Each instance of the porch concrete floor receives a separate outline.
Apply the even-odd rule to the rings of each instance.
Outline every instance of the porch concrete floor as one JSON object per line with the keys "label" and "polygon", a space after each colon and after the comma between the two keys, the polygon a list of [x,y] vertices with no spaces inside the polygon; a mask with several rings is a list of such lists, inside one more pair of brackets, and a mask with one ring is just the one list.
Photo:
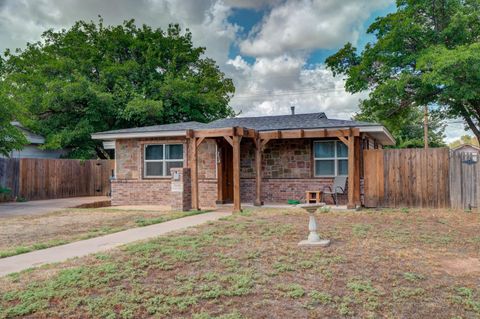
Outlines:
{"label": "porch concrete floor", "polygon": [[[298,205],[292,205],[280,203],[268,203],[261,206],[256,206],[251,203],[243,203],[241,204],[242,208],[279,208],[277,209],[286,208],[294,208]],[[335,210],[349,210],[351,211],[355,209],[348,209],[346,205],[337,205],[339,206],[331,205],[326,205],[326,207],[330,207],[330,209]],[[218,209],[233,209],[233,204],[219,204],[217,205]]]}

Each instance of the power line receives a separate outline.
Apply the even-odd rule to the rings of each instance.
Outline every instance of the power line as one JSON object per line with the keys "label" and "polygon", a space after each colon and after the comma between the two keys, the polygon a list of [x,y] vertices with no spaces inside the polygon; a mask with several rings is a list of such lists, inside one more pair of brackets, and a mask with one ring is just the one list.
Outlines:
{"label": "power line", "polygon": [[279,93],[272,92],[268,92],[256,94],[247,94],[237,95],[232,98],[236,99],[245,99],[273,97],[284,96],[310,95],[316,95],[324,93],[345,92],[345,90],[341,89],[332,89],[330,90],[311,90],[297,91],[277,92]]}

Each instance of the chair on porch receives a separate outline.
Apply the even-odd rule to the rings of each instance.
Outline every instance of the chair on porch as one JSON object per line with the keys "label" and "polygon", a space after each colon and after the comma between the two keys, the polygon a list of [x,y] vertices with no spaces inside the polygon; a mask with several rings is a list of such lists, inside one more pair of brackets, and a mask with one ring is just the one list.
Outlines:
{"label": "chair on porch", "polygon": [[[347,176],[337,176],[334,178],[334,182],[332,186],[333,187],[327,186],[325,186],[322,192],[323,196],[327,195],[331,195],[335,205],[338,206],[338,195],[346,195],[347,185]],[[323,200],[321,201],[324,201],[324,197]]]}

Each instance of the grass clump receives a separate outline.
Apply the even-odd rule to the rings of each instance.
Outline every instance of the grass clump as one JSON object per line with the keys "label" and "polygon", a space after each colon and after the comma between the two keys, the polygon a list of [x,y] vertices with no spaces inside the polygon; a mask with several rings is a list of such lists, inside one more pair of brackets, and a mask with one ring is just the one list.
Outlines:
{"label": "grass clump", "polygon": [[283,292],[285,296],[291,298],[295,299],[303,297],[305,295],[305,291],[303,287],[301,285],[297,284],[283,284],[278,286],[278,289]]}
{"label": "grass clump", "polygon": [[406,272],[402,274],[404,279],[409,281],[414,282],[426,279],[424,275],[410,272]]}
{"label": "grass clump", "polygon": [[452,298],[453,303],[460,304],[464,306],[467,311],[472,311],[480,316],[480,294],[471,288],[465,287],[457,287],[454,294]]}
{"label": "grass clump", "polygon": [[364,238],[367,236],[372,227],[371,225],[365,224],[354,224],[352,227],[352,232],[354,236]]}

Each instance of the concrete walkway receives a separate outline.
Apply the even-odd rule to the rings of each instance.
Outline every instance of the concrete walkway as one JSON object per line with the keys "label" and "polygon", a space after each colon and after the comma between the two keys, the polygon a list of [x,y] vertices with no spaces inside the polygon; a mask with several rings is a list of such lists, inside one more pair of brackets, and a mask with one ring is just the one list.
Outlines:
{"label": "concrete walkway", "polygon": [[5,217],[40,214],[52,212],[81,205],[110,200],[110,198],[106,196],[92,196],[88,197],[80,197],[68,198],[45,200],[39,200],[23,202],[14,202],[0,203],[0,218]]}
{"label": "concrete walkway", "polygon": [[86,240],[79,241],[64,245],[45,249],[10,257],[0,259],[0,277],[10,273],[17,272],[49,263],[61,262],[71,258],[85,256],[94,253],[100,252],[122,245],[140,240],[144,240],[166,234],[170,232],[183,229],[219,219],[232,214],[228,212],[211,212],[182,218],[162,223],[123,231],[107,235]]}

